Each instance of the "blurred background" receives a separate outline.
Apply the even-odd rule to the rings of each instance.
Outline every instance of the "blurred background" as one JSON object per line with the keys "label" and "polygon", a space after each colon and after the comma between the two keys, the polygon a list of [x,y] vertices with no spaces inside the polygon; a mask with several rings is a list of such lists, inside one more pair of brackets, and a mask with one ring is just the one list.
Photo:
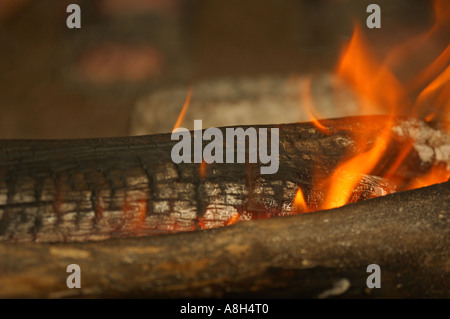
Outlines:
{"label": "blurred background", "polygon": [[[377,54],[382,56],[393,46],[427,30],[433,25],[434,15],[430,0],[393,0],[387,1],[343,0],[233,0],[222,1],[202,0],[37,0],[1,0],[0,8],[0,138],[72,138],[118,136],[131,134],[130,125],[135,105],[150,94],[172,87],[187,88],[194,83],[233,77],[279,76],[288,79],[294,75],[325,74],[333,71],[344,43],[350,39],[355,21],[360,21]],[[381,29],[366,29],[365,22],[367,17],[366,8],[372,2],[381,6]],[[81,6],[82,29],[68,29],[66,8],[71,2]],[[177,114],[168,115],[157,120],[175,124]]]}

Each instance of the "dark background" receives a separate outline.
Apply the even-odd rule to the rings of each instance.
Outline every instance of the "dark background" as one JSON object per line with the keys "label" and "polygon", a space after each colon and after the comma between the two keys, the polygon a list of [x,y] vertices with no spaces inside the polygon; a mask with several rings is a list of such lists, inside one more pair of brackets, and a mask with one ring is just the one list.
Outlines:
{"label": "dark background", "polygon": [[[102,0],[89,1],[16,0],[2,0],[0,6],[0,138],[68,138],[118,136],[127,134],[132,107],[138,98],[160,88],[172,85],[188,85],[193,82],[221,77],[238,76],[306,74],[333,71],[342,46],[351,37],[354,21],[360,21],[377,54],[381,56],[398,43],[427,30],[433,23],[433,11],[429,0],[360,1],[356,0],[233,0],[222,1],[202,0]],[[365,28],[366,8],[371,3],[380,4],[382,12],[382,29]],[[80,4],[82,12],[82,29],[68,29],[66,25],[66,6],[71,3]]]}

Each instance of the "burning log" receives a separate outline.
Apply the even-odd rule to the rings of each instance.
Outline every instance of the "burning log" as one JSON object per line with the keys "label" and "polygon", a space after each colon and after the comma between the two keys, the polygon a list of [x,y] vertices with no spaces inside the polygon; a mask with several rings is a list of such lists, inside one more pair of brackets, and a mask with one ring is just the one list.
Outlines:
{"label": "burning log", "polygon": [[[116,239],[100,242],[44,244],[25,243],[19,244],[4,243],[0,245],[0,297],[40,297],[49,298],[72,297],[273,297],[351,297],[386,298],[409,297],[415,298],[448,297],[450,274],[449,260],[450,222],[448,211],[450,204],[450,182],[425,188],[393,194],[327,211],[237,224],[232,226],[202,231],[141,238]],[[81,269],[81,289],[68,289],[66,285],[68,264],[78,264]],[[371,264],[378,264],[381,269],[381,289],[368,289],[366,267]],[[343,288],[329,291],[338,283]]]}
{"label": "burning log", "polygon": [[[280,125],[280,156],[278,173],[270,175],[259,175],[260,163],[250,164],[173,164],[170,155],[174,143],[168,134],[137,137],[85,140],[43,141],[2,141],[0,159],[0,240],[12,242],[67,242],[162,234],[223,226],[239,221],[289,215],[331,207],[324,205],[326,177],[331,176],[342,159],[366,152],[376,141],[380,128],[387,119],[382,116],[330,119],[322,122],[329,130],[325,134],[311,123]],[[368,175],[359,177],[349,197],[349,203],[402,190],[388,180]],[[413,150],[405,163],[389,176],[391,180],[410,178],[430,170],[430,162],[423,164],[418,153]],[[400,149],[411,144],[403,137],[392,140],[381,162],[390,162]],[[306,205],[300,206],[294,201],[299,190],[306,199]],[[355,176],[342,172],[340,176],[342,180],[355,180]],[[360,139],[362,135],[367,144],[355,143],[355,135]],[[398,120],[397,126],[405,126],[408,121]]]}
{"label": "burning log", "polygon": [[[401,181],[424,174],[449,160],[442,152],[446,134],[422,122],[423,128],[437,132],[432,144],[421,138],[420,143],[442,153],[425,163],[408,136],[411,120],[396,119],[391,133],[392,137],[380,162],[386,164],[359,178],[347,202],[359,202],[329,211],[299,214],[324,208],[326,177],[335,174],[342,160],[364,154],[377,145],[377,135],[387,119],[384,115],[323,120],[321,124],[327,128],[326,133],[311,123],[278,125],[280,136],[279,170],[276,174],[259,175],[260,164],[174,164],[169,156],[174,143],[168,134],[108,139],[51,141],[2,141],[0,159],[0,239],[0,275],[0,297],[238,297],[245,296],[328,297],[338,293],[345,297],[355,296],[394,297],[444,297],[448,292],[449,200],[449,182],[408,192],[396,192],[406,189]],[[83,279],[82,289],[71,290],[66,287],[67,267],[70,263],[81,266]],[[382,289],[371,290],[366,287],[367,265],[379,264],[383,273]],[[374,174],[385,170],[404,146],[410,147],[408,155],[392,174]],[[245,220],[252,221],[210,230]],[[367,144],[356,142],[363,135]],[[379,198],[363,200],[390,193],[395,193]],[[331,289],[337,282],[342,289]],[[276,216],[286,217],[260,220]]]}

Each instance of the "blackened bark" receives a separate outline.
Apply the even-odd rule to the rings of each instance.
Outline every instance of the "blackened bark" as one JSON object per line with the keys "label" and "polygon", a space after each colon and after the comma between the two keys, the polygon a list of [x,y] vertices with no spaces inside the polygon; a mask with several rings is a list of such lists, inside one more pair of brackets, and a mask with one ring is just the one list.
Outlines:
{"label": "blackened bark", "polygon": [[[50,140],[44,141],[22,140],[0,141],[0,241],[25,242],[29,241],[44,242],[99,240],[111,238],[160,234],[223,226],[238,213],[240,220],[266,218],[275,215],[290,215],[297,212],[292,205],[297,190],[300,186],[314,208],[314,200],[323,196],[312,193],[312,176],[329,176],[342,158],[360,153],[370,146],[378,135],[386,120],[382,115],[325,120],[321,123],[330,130],[325,135],[311,123],[268,126],[280,128],[280,160],[278,173],[271,175],[260,175],[260,168],[263,164],[212,164],[204,166],[206,176],[200,176],[201,164],[174,164],[171,158],[171,150],[176,141],[171,141],[170,134],[145,136],[78,140]],[[404,177],[417,170],[417,165],[410,169],[397,172]],[[365,138],[368,142],[363,145],[354,142],[354,136]],[[391,153],[396,155],[396,148],[402,141],[394,141]]]}
{"label": "blackened bark", "polygon": [[[450,205],[450,182],[420,189],[392,194],[327,211],[263,220],[251,221],[217,229],[142,238],[114,239],[100,242],[43,244],[24,243],[20,244],[0,243],[0,297],[39,297],[46,298],[79,297],[93,298],[100,297],[255,297],[292,298],[305,297],[427,298],[448,298],[450,277],[450,221],[448,209]],[[67,274],[66,269],[69,264],[78,264],[81,269],[81,289],[68,289],[66,285]],[[378,264],[381,270],[381,288],[369,289],[365,283],[370,274],[366,270],[369,264]]]}

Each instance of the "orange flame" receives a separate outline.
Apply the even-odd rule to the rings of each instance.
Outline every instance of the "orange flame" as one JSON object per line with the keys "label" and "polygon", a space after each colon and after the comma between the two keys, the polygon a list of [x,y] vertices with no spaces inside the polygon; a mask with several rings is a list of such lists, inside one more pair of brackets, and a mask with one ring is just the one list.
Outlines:
{"label": "orange flame", "polygon": [[316,116],[314,116],[313,112],[317,113],[315,110],[314,104],[311,92],[311,77],[307,77],[301,84],[300,96],[301,102],[310,120],[316,127],[319,131],[325,134],[329,134],[330,133],[328,129],[317,120]]}
{"label": "orange flame", "polygon": [[184,118],[186,112],[190,103],[190,101],[192,93],[192,86],[190,86],[186,99],[182,108],[175,124],[173,128],[172,132],[176,130],[181,124]]}
{"label": "orange flame", "polygon": [[303,212],[308,212],[309,210],[307,205],[301,187],[299,187],[296,194],[294,201],[294,205],[293,206],[296,211]]}
{"label": "orange flame", "polygon": [[416,102],[415,109],[419,108],[423,105],[432,104],[434,110],[427,116],[428,120],[430,117],[434,118],[437,111],[442,111],[447,117],[449,113],[450,107],[450,66],[449,66],[440,74],[422,91],[418,97]]}
{"label": "orange flame", "polygon": [[343,163],[337,168],[331,177],[330,182],[330,187],[323,208],[328,209],[342,206],[348,203],[353,191],[356,187],[364,175],[368,175],[375,168],[385,151],[390,140],[392,124],[392,119],[390,120],[383,133],[376,141],[374,146],[370,150],[358,155]]}
{"label": "orange flame", "polygon": [[[365,41],[359,25],[355,25],[355,31],[347,49],[343,54],[337,69],[337,75],[352,86],[359,99],[359,107],[367,113],[378,113],[382,111],[391,115],[388,121],[383,125],[384,129],[371,148],[339,164],[327,183],[326,197],[322,208],[329,209],[342,206],[349,202],[354,190],[364,176],[370,174],[376,167],[387,148],[391,138],[391,131],[393,124],[393,117],[398,106],[402,106],[405,100],[404,91],[400,84],[387,67],[379,62],[371,53],[369,46]],[[363,140],[355,136],[355,141],[359,149],[364,149],[369,141]]]}
{"label": "orange flame", "polygon": [[431,81],[438,75],[440,71],[444,69],[450,62],[450,45],[448,45],[444,51],[428,66],[416,77],[410,80],[410,82],[406,85],[409,91],[413,91],[418,89],[422,87]]}
{"label": "orange flame", "polygon": [[450,2],[447,0],[433,0],[433,5],[435,13],[435,24],[432,30],[433,30],[442,26],[447,26],[447,28],[450,21]]}
{"label": "orange flame", "polygon": [[390,114],[407,103],[404,89],[388,68],[379,62],[377,58],[371,53],[370,47],[364,38],[361,27],[356,23],[352,38],[347,48],[341,58],[337,70],[337,75],[349,84],[356,92],[359,99],[361,109],[367,114],[380,113],[386,113]]}
{"label": "orange flame", "polygon": [[[382,127],[380,134],[371,141],[361,138],[364,134],[354,136],[355,148],[364,151],[348,158],[337,165],[332,175],[326,181],[315,176],[313,193],[324,194],[324,199],[318,204],[317,209],[331,209],[349,203],[357,189],[361,189],[362,177],[378,172],[382,173],[381,177],[394,189],[403,190],[427,186],[432,184],[450,180],[450,168],[435,164],[425,175],[418,170],[415,178],[409,180],[401,180],[395,175],[412,152],[414,144],[413,139],[402,143],[395,156],[385,156],[388,148],[394,144],[392,129],[395,122],[394,118],[399,115],[420,116],[428,121],[441,119],[448,120],[450,113],[450,47],[449,44],[442,52],[438,52],[435,59],[429,65],[418,71],[418,75],[402,83],[394,74],[389,65],[404,60],[408,54],[414,41],[402,44],[389,53],[384,62],[376,57],[365,39],[361,27],[356,23],[352,39],[342,54],[336,69],[336,75],[353,89],[361,114],[372,114],[383,113],[389,115],[388,120],[376,125]],[[424,44],[432,34],[450,22],[450,2],[441,0],[434,1],[436,13],[436,23],[430,31],[417,37]],[[301,100],[306,112],[315,126],[322,131],[328,129],[319,122],[313,114],[313,104],[310,90],[311,78],[307,78],[301,88]],[[293,205],[297,210],[308,211],[308,206],[303,195],[303,191],[299,188],[296,194]],[[413,94],[417,96],[412,103]]]}
{"label": "orange flame", "polygon": [[408,189],[412,189],[424,187],[432,185],[437,183],[441,183],[449,180],[450,178],[450,170],[447,170],[445,167],[441,166],[433,166],[428,174],[424,175],[425,176],[420,176],[414,179],[409,186]]}

